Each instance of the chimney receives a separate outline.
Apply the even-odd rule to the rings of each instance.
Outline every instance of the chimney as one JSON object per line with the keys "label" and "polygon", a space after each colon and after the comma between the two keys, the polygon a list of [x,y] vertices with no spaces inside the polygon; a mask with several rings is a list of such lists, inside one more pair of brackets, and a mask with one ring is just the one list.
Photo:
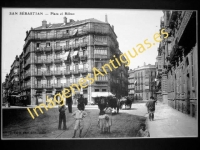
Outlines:
{"label": "chimney", "polygon": [[63,17],[63,20],[66,25],[67,23],[67,18],[65,17]]}
{"label": "chimney", "polygon": [[26,31],[26,37],[28,35],[28,31]]}
{"label": "chimney", "polygon": [[70,19],[70,22],[76,22],[72,19]]}
{"label": "chimney", "polygon": [[42,22],[42,27],[45,28],[47,27],[47,22],[48,21],[44,20]]}
{"label": "chimney", "polygon": [[107,13],[105,16],[105,22],[108,23],[107,17]]}
{"label": "chimney", "polygon": [[144,61],[144,66],[146,66],[146,63]]}
{"label": "chimney", "polygon": [[112,24],[112,28],[114,32],[114,26]]}

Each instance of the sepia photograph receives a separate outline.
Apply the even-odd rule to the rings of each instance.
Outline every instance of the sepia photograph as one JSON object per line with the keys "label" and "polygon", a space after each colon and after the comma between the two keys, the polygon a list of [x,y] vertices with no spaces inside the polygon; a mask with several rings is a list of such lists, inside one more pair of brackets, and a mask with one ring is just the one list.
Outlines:
{"label": "sepia photograph", "polygon": [[1,140],[8,140],[52,140],[117,139],[136,139],[198,137],[198,56],[197,33],[198,29],[197,18],[197,10],[134,9],[80,8],[14,8],[4,7],[2,11],[2,21],[1,82]]}

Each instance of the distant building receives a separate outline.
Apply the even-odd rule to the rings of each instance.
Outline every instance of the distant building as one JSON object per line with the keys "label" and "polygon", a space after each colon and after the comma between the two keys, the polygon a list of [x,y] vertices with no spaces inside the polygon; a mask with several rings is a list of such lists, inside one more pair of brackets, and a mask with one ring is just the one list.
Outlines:
{"label": "distant building", "polygon": [[128,89],[129,93],[128,94],[133,96],[134,94],[134,98],[137,100],[149,100],[151,95],[155,97],[155,91],[156,93],[155,86],[156,70],[156,66],[154,65],[149,65],[151,64],[145,65],[145,63],[144,62],[144,66],[139,67],[132,70],[129,70],[129,76],[128,78],[129,82]]}
{"label": "distant building", "polygon": [[164,15],[161,20],[160,28],[166,30],[169,34],[168,38],[164,39],[160,44],[158,51],[157,62],[157,70],[158,68],[157,78],[161,85],[160,87],[161,101],[178,110],[184,113],[197,117],[197,110],[198,80],[198,59],[196,34],[197,32],[197,11],[163,11]]}
{"label": "distant building", "polygon": [[[111,59],[113,59],[113,54],[117,58],[121,54],[117,40],[117,37],[114,31],[114,26],[111,26],[107,21],[107,15],[105,20],[105,22],[100,21],[93,18],[79,21],[75,21],[70,18],[69,22],[65,16],[63,23],[49,24],[44,19],[41,26],[36,28],[31,28],[26,34],[25,43],[22,52],[19,57],[19,75],[20,95],[28,95],[28,104],[35,105],[41,103],[46,103],[46,96],[50,97],[62,92],[63,89],[68,87],[73,83],[77,84],[80,78],[84,78],[88,75],[93,76],[93,68],[95,67],[103,72],[100,68]],[[110,92],[118,96],[128,94],[128,68],[123,63],[122,66],[115,70],[109,73],[103,76],[99,75],[97,80],[91,85],[83,89],[84,97],[88,99],[88,102],[93,102],[95,99],[94,92]],[[75,100],[80,92],[74,87],[76,94],[71,97]]]}

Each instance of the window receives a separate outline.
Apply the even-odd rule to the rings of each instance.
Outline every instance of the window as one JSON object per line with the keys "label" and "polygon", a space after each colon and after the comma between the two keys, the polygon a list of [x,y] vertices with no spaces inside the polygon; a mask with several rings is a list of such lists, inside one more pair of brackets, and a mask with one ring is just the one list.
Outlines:
{"label": "window", "polygon": [[40,86],[41,86],[41,79],[38,79],[37,81],[37,85]]}
{"label": "window", "polygon": [[75,66],[75,72],[78,72],[78,69],[79,65],[77,63]]}
{"label": "window", "polygon": [[37,69],[37,73],[41,73],[41,66],[38,66]]}
{"label": "window", "polygon": [[47,68],[47,72],[50,72],[50,65],[47,65],[46,68]]}
{"label": "window", "polygon": [[60,59],[60,53],[57,53],[56,55],[56,59]]}
{"label": "window", "polygon": [[95,89],[95,92],[99,92],[99,89]]}
{"label": "window", "polygon": [[102,89],[102,92],[106,92],[106,89]]}
{"label": "window", "polygon": [[60,46],[60,42],[56,42],[56,47],[59,47]]}
{"label": "window", "polygon": [[66,34],[69,34],[69,30],[66,30]]}
{"label": "window", "polygon": [[75,44],[76,46],[79,42],[78,39],[75,39]]}
{"label": "window", "polygon": [[56,65],[55,69],[56,71],[60,71],[60,65]]}
{"label": "window", "polygon": [[51,80],[49,79],[47,79],[47,86],[50,86],[51,84]]}
{"label": "window", "polygon": [[36,43],[36,47],[39,48],[40,47],[40,43]]}
{"label": "window", "polygon": [[57,84],[58,86],[61,85],[61,79],[59,78],[57,78]]}
{"label": "window", "polygon": [[66,69],[67,72],[70,71],[70,66],[68,65],[67,64]]}
{"label": "window", "polygon": [[50,47],[50,43],[46,43],[46,47]]}
{"label": "window", "polygon": [[83,41],[84,44],[86,42],[86,38],[84,36]]}

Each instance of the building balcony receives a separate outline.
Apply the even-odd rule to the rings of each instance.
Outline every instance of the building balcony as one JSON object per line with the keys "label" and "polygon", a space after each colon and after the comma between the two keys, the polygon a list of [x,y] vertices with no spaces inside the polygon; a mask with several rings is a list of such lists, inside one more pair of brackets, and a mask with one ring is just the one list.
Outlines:
{"label": "building balcony", "polygon": [[43,48],[42,47],[38,47],[35,49],[35,53],[43,53]]}
{"label": "building balcony", "polygon": [[177,33],[175,36],[175,39],[178,39],[177,43],[178,42],[179,42],[186,27],[192,15],[193,11],[185,11],[185,13],[182,20],[181,24]]}
{"label": "building balcony", "polygon": [[27,72],[29,73],[25,73],[24,78],[24,79],[31,76],[31,72]]}
{"label": "building balcony", "polygon": [[54,58],[54,63],[62,63],[62,59],[60,58],[56,58],[55,60]]}
{"label": "building balcony", "polygon": [[85,47],[89,44],[87,42],[83,42],[78,44],[80,45],[78,46],[83,47]]}
{"label": "building balcony", "polygon": [[75,70],[74,69],[73,74],[79,74],[80,73],[79,70]]}
{"label": "building balcony", "polygon": [[62,46],[56,46],[54,49],[54,51],[61,51],[62,50]]}
{"label": "building balcony", "polygon": [[30,49],[27,49],[26,52],[25,52],[23,57],[26,57],[28,53],[29,54],[30,53]]}
{"label": "building balcony", "polygon": [[75,49],[80,47],[80,45],[81,44],[77,43],[75,44],[74,44],[73,48]]}
{"label": "building balcony", "polygon": [[57,88],[61,88],[62,86],[61,82],[60,84],[54,84],[54,87]]}
{"label": "building balcony", "polygon": [[44,62],[40,59],[35,59],[35,63],[38,63],[39,64]]}
{"label": "building balcony", "polygon": [[70,75],[70,71],[68,70],[66,70],[62,73],[64,73],[64,75]]}
{"label": "building balcony", "polygon": [[26,62],[24,66],[24,68],[28,67],[30,64],[31,63],[30,60]]}
{"label": "building balcony", "polygon": [[55,70],[54,75],[62,75],[62,73],[59,69],[58,71],[56,71]]}
{"label": "building balcony", "polygon": [[24,47],[32,40],[51,40],[64,39],[73,37],[78,35],[78,36],[87,34],[92,33],[98,33],[102,34],[102,32],[106,32],[104,30],[102,31],[103,30],[95,31],[92,27],[91,31],[89,28],[86,28],[82,30],[77,33],[78,34],[72,35],[64,33],[57,34],[55,35],[51,34],[51,35],[44,34],[39,36],[37,35],[30,34],[27,38],[23,47]]}
{"label": "building balcony", "polygon": [[47,64],[48,63],[52,63],[54,61],[51,59],[43,59],[42,62]]}
{"label": "building balcony", "polygon": [[82,61],[86,61],[87,60],[87,56],[80,56],[80,60]]}
{"label": "building balcony", "polygon": [[46,71],[42,73],[42,74],[46,76],[50,76],[54,74],[53,73],[52,71]]}
{"label": "building balcony", "polygon": [[43,75],[42,72],[34,72],[34,74],[32,75],[38,76],[42,76]]}
{"label": "building balcony", "polygon": [[82,73],[87,73],[88,71],[89,70],[85,68],[83,69],[79,69],[79,72]]}
{"label": "building balcony", "polygon": [[38,85],[36,84],[32,86],[35,88],[43,88],[43,85],[39,84]]}
{"label": "building balcony", "polygon": [[71,63],[71,58],[69,57],[65,60],[63,61],[66,63]]}
{"label": "building balcony", "polygon": [[50,47],[44,47],[44,49],[43,50],[47,52],[52,50],[52,49],[51,45]]}
{"label": "building balcony", "polygon": [[66,50],[70,50],[71,48],[68,44],[67,46],[63,46],[63,49]]}
{"label": "building balcony", "polygon": [[78,62],[79,61],[79,57],[75,57],[74,59],[73,57],[73,62]]}
{"label": "building balcony", "polygon": [[26,85],[25,84],[24,89],[30,89],[31,87],[31,85]]}
{"label": "building balcony", "polygon": [[64,83],[63,86],[65,88],[70,86],[70,83]]}

